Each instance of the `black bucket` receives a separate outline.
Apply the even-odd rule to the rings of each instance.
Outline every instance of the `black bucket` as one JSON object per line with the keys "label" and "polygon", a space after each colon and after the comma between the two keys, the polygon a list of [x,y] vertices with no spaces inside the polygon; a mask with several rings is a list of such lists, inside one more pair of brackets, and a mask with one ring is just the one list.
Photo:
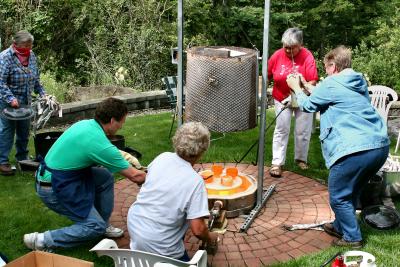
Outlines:
{"label": "black bucket", "polygon": [[107,136],[111,143],[115,146],[120,150],[124,150],[125,148],[125,139],[123,135],[107,135]]}
{"label": "black bucket", "polygon": [[383,197],[384,187],[384,183],[382,175],[378,173],[373,176],[370,179],[363,189],[360,198],[359,208],[364,209],[365,207],[377,205],[381,205],[383,204],[382,195]]}
{"label": "black bucket", "polygon": [[132,155],[138,159],[142,158],[142,154],[138,151],[130,147],[126,147],[125,143],[125,139],[123,135],[107,135],[107,137],[113,145],[117,147],[118,149],[126,152]]}
{"label": "black bucket", "polygon": [[55,142],[63,133],[64,132],[47,132],[43,133],[35,134],[34,139],[34,143],[36,155],[36,159],[37,161],[40,155],[43,159],[44,158],[51,147]]}
{"label": "black bucket", "polygon": [[373,205],[375,206],[370,206],[363,209],[361,213],[361,219],[363,223],[371,227],[379,230],[383,230],[396,229],[400,224],[400,216],[397,210],[391,207],[382,205]]}

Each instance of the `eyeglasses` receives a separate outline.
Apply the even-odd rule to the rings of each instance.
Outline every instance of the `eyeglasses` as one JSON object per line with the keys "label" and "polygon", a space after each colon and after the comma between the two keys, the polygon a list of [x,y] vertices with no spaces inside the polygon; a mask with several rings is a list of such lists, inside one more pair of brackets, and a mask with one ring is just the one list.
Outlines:
{"label": "eyeglasses", "polygon": [[325,64],[325,69],[326,69],[335,65],[335,63],[327,63],[329,64]]}

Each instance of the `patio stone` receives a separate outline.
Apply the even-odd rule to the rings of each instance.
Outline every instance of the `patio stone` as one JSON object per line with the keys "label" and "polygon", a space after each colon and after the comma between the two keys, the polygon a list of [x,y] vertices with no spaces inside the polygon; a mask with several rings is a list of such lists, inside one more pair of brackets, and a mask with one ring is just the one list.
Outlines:
{"label": "patio stone", "polygon": [[[208,262],[213,266],[263,266],[285,261],[328,248],[334,238],[321,231],[307,230],[288,231],[282,228],[286,224],[292,224],[315,223],[326,220],[332,220],[334,215],[330,208],[327,187],[312,179],[285,170],[281,178],[272,178],[268,173],[268,167],[265,167],[264,188],[276,183],[275,191],[245,234],[237,231],[245,220],[239,217],[228,219],[227,231],[220,238],[219,249],[216,255],[208,257]],[[115,206],[110,221],[113,225],[126,230],[127,212],[130,206],[134,202],[140,187],[126,179],[115,182]],[[185,237],[185,245],[190,257],[198,249],[200,242],[189,230]],[[257,167],[249,164],[238,164],[238,168],[242,173],[256,177],[258,173]],[[129,248],[129,234],[127,230],[122,238],[115,239],[119,246],[123,248]],[[211,164],[194,165],[194,169],[199,170],[210,168]],[[232,162],[224,164],[231,166]]]}

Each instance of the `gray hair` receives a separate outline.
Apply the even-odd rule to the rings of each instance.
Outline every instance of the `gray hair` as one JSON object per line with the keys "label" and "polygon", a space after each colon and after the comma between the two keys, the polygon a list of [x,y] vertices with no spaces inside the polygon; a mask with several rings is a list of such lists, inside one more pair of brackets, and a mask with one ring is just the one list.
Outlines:
{"label": "gray hair", "polygon": [[175,151],[180,157],[190,162],[199,159],[204,152],[208,149],[210,142],[210,133],[208,129],[202,123],[198,122],[189,122],[182,125],[176,132],[173,138],[173,143]]}
{"label": "gray hair", "polygon": [[285,45],[291,46],[298,45],[302,45],[303,43],[303,31],[296,27],[294,28],[290,28],[286,30],[282,36],[282,38],[281,40],[284,46]]}
{"label": "gray hair", "polygon": [[33,44],[34,39],[33,35],[27,31],[25,30],[21,30],[14,35],[13,40],[17,45],[20,44],[28,42],[32,42]]}
{"label": "gray hair", "polygon": [[326,54],[324,58],[324,62],[325,64],[333,62],[335,65],[338,72],[339,72],[347,68],[351,68],[352,61],[351,56],[351,50],[342,45],[341,45],[330,51]]}

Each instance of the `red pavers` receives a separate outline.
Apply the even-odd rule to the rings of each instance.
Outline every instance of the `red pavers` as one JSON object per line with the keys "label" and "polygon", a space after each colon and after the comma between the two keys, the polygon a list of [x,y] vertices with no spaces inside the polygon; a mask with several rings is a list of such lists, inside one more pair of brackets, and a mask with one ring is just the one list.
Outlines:
{"label": "red pavers", "polygon": [[[228,220],[227,231],[220,238],[219,249],[216,255],[208,257],[208,262],[213,266],[246,266],[250,267],[257,266],[267,266],[277,262],[282,262],[324,249],[330,246],[332,237],[320,231],[310,230],[287,231],[283,229],[284,225],[311,223],[334,219],[334,216],[329,206],[329,200],[327,188],[314,180],[285,170],[281,178],[271,178],[268,173],[268,168],[265,168],[264,188],[276,183],[275,191],[267,202],[265,206],[246,233],[236,232],[244,222],[244,218],[233,218]],[[114,226],[126,229],[126,218],[129,207],[135,201],[139,188],[129,180],[125,179],[117,182],[115,186],[115,202],[114,211],[110,220]],[[200,241],[189,231],[185,237],[185,247],[192,256],[200,245]],[[239,163],[238,168],[240,172],[256,177],[258,173],[257,166]],[[129,236],[126,231],[125,236],[116,240],[119,246],[125,248],[129,248]],[[208,163],[194,165],[195,170],[211,168],[212,164]],[[224,164],[229,167],[235,164]]]}

